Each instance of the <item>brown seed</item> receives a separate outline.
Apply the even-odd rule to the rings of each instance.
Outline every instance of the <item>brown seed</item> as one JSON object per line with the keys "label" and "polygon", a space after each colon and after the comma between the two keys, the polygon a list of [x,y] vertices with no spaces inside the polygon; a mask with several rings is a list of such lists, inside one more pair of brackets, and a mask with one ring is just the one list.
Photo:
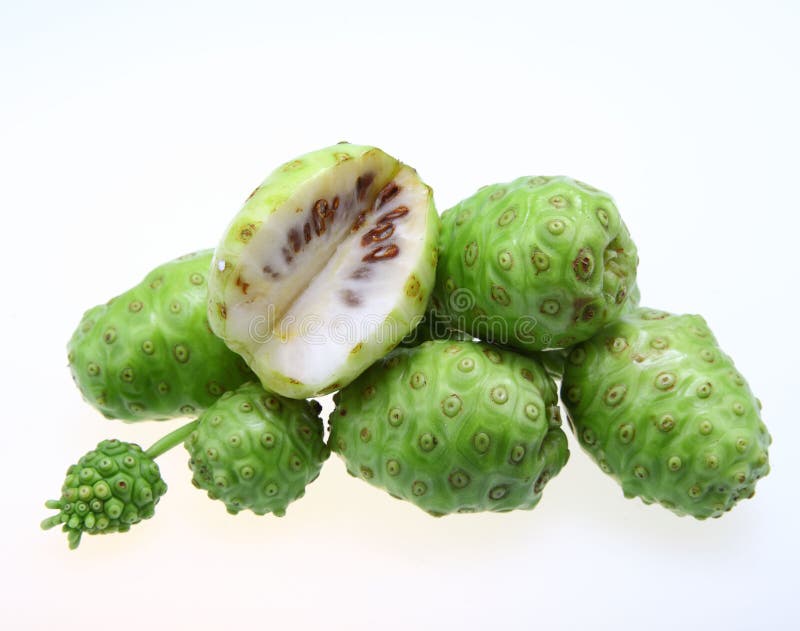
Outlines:
{"label": "brown seed", "polygon": [[292,249],[295,253],[299,252],[302,246],[300,236],[298,230],[293,228],[289,233],[288,238]]}
{"label": "brown seed", "polygon": [[351,228],[351,232],[355,232],[359,230],[364,223],[366,219],[367,212],[363,211],[358,214]]}
{"label": "brown seed", "polygon": [[238,276],[235,284],[240,287],[241,287],[242,293],[246,295],[248,293],[249,283],[244,282],[241,277],[242,276]]}
{"label": "brown seed", "polygon": [[373,243],[383,241],[391,237],[395,229],[394,225],[390,223],[380,223],[372,229],[362,236],[361,243],[362,247],[365,247]]}
{"label": "brown seed", "polygon": [[379,223],[387,222],[388,221],[390,222],[395,220],[408,214],[410,210],[405,206],[398,206],[398,207],[382,216],[379,220]]}
{"label": "brown seed", "polygon": [[370,263],[393,258],[399,254],[399,247],[395,244],[390,244],[386,245],[383,245],[376,248],[362,258],[362,261]]}
{"label": "brown seed", "polygon": [[361,299],[359,295],[350,289],[346,289],[341,292],[343,301],[349,306],[355,307],[361,304]]}
{"label": "brown seed", "polygon": [[365,266],[361,266],[354,271],[351,275],[352,279],[360,280],[369,277],[371,273],[371,268]]}
{"label": "brown seed", "polygon": [[367,190],[372,183],[374,179],[374,173],[367,173],[363,175],[358,177],[356,183],[356,193],[358,201],[363,201]]}
{"label": "brown seed", "polygon": [[377,207],[379,209],[385,204],[396,196],[400,192],[400,188],[395,182],[391,182],[385,186],[379,194],[378,202]]}
{"label": "brown seed", "polygon": [[329,213],[328,202],[323,199],[318,199],[314,204],[312,211],[312,219],[316,235],[319,236],[326,231],[326,224]]}

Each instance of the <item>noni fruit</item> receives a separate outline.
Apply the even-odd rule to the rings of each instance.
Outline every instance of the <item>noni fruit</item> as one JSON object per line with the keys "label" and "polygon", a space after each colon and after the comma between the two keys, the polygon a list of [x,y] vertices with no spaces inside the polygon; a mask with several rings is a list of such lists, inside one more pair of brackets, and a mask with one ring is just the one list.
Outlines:
{"label": "noni fruit", "polygon": [[435,296],[454,327],[467,331],[476,337],[525,350],[563,348],[588,338],[621,313],[635,289],[637,262],[637,251],[611,197],[595,188],[566,177],[522,177],[511,182],[484,187],[443,214],[439,264]]}
{"label": "noni fruit", "polygon": [[136,286],[106,303],[87,310],[68,344],[68,358],[73,377],[85,399],[107,417],[131,421],[191,415],[206,408],[222,394],[253,377],[246,364],[210,331],[206,314],[208,274],[213,251],[207,250],[180,258],[155,268]]}
{"label": "noni fruit", "polygon": [[646,503],[657,502],[680,515],[688,514],[697,518],[718,517],[733,507],[739,499],[752,497],[756,481],[769,472],[767,449],[771,439],[760,417],[760,404],[729,357],[722,351],[702,316],[673,314],[640,308],[601,329],[593,338],[573,347],[566,358],[561,397],[568,409],[570,422],[581,444],[602,469],[620,483],[626,497],[638,496]]}
{"label": "noni fruit", "polygon": [[70,549],[76,549],[80,543],[82,534],[103,534],[128,531],[132,525],[153,516],[155,506],[167,490],[157,465],[138,445],[113,439],[100,442],[95,450],[89,452],[68,469],[60,499],[47,501],[46,507],[60,511],[42,522],[42,528],[49,529],[60,525],[67,534]]}
{"label": "noni fruit", "polygon": [[474,341],[430,341],[413,348],[399,348],[334,396],[336,407],[330,418],[330,446],[343,458],[349,472],[437,516],[457,512],[531,510],[539,502],[545,483],[559,472],[569,458],[566,437],[561,428],[556,387],[537,361]]}
{"label": "noni fruit", "polygon": [[267,389],[299,399],[340,389],[401,341],[425,310],[435,279],[439,222],[430,189],[422,182],[414,170],[376,148],[343,143],[299,157],[276,169],[251,195],[228,228],[216,250],[209,285],[209,319],[213,330],[234,350],[242,355]]}
{"label": "noni fruit", "polygon": [[330,452],[323,439],[323,426],[319,414],[322,407],[315,401],[289,399],[264,390],[258,383],[247,383],[234,392],[227,392],[200,417],[198,425],[184,443],[190,455],[189,465],[193,473],[192,481],[195,486],[208,492],[209,498],[222,500],[231,514],[247,509],[259,515],[270,513],[282,517],[289,503],[303,496],[307,484],[316,479]]}

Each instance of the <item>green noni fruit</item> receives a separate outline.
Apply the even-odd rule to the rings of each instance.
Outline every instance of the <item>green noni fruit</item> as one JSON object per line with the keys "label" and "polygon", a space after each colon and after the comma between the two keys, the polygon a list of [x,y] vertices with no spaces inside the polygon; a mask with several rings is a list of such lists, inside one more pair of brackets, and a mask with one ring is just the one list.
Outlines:
{"label": "green noni fruit", "polygon": [[607,322],[620,315],[636,286],[637,251],[611,197],[595,188],[566,177],[523,177],[510,182],[484,187],[443,214],[439,264],[435,294],[442,308],[455,327],[467,331],[476,337],[526,350],[563,348],[590,337]]}
{"label": "green noni fruit", "polygon": [[307,484],[316,479],[330,452],[323,440],[323,426],[319,414],[321,407],[316,401],[293,400],[265,391],[258,383],[247,383],[234,392],[227,392],[200,417],[198,425],[184,443],[190,455],[189,465],[193,472],[192,482],[196,487],[207,491],[210,498],[222,500],[231,514],[248,509],[260,516],[269,512],[282,517],[289,503],[303,496]]}
{"label": "green noni fruit", "polygon": [[568,409],[570,422],[582,446],[603,469],[621,484],[626,497],[638,496],[646,503],[657,502],[680,515],[688,514],[700,519],[720,516],[743,498],[753,497],[756,481],[769,472],[767,448],[772,441],[760,417],[760,404],[729,357],[723,353],[703,318],[696,315],[676,315],[640,308],[605,327],[592,338],[572,348],[566,359],[561,396]]}
{"label": "green noni fruit", "polygon": [[279,167],[253,192],[227,230],[215,252],[212,275],[209,280],[209,320],[212,328],[231,348],[242,355],[267,389],[296,399],[338,390],[399,343],[423,314],[435,281],[439,222],[431,192],[414,170],[376,148],[343,143],[301,156]]}
{"label": "green noni fruit", "polygon": [[68,344],[68,358],[73,377],[85,399],[107,417],[131,421],[191,415],[207,407],[225,392],[254,377],[242,360],[210,331],[206,314],[207,296],[206,283],[212,256],[211,249],[177,259],[154,269],[136,286],[106,303],[87,310]]}
{"label": "green noni fruit", "polygon": [[157,465],[138,445],[113,439],[100,442],[95,450],[89,452],[68,469],[60,499],[47,501],[46,507],[60,511],[42,522],[42,528],[48,529],[61,525],[68,538],[69,548],[74,549],[78,547],[82,534],[103,534],[128,531],[131,526],[153,516],[155,506],[167,490]]}
{"label": "green noni fruit", "polygon": [[399,348],[334,396],[336,407],[330,418],[330,446],[343,458],[349,472],[437,516],[456,512],[503,511],[532,508],[538,503],[545,483],[562,469],[569,455],[565,433],[561,430],[556,387],[537,361],[482,343],[467,341],[430,341],[413,348]]}

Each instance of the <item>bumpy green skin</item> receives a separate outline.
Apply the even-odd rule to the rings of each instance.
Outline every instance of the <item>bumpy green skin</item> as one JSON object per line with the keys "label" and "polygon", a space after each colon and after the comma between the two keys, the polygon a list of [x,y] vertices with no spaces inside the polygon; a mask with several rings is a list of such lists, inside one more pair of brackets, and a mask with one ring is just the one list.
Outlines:
{"label": "bumpy green skin", "polygon": [[196,487],[207,491],[210,498],[222,500],[231,514],[247,509],[258,515],[271,514],[283,516],[289,503],[303,496],[307,485],[316,479],[330,452],[323,440],[323,426],[318,414],[321,408],[316,401],[293,400],[265,391],[259,384],[247,383],[234,392],[227,393],[200,417],[198,425],[184,443],[190,455],[189,465],[193,472],[192,482]]}
{"label": "bumpy green skin", "polygon": [[590,337],[606,323],[620,315],[636,285],[637,251],[611,197],[585,184],[566,177],[520,177],[514,181],[485,187],[443,214],[439,264],[435,294],[456,326],[479,338],[513,346],[522,350],[564,348]]}
{"label": "bumpy green skin", "polygon": [[131,526],[153,516],[155,506],[167,490],[156,463],[144,453],[138,445],[114,440],[106,440],[99,443],[96,449],[88,453],[68,469],[60,500],[49,500],[45,506],[59,510],[58,514],[42,521],[42,528],[47,529],[60,525],[68,537],[69,546],[72,550],[78,547],[82,534],[103,534],[128,531]]}
{"label": "bumpy green skin", "polygon": [[213,251],[207,250],[180,258],[158,267],[148,274],[140,284],[104,304],[87,311],[68,344],[68,358],[73,377],[85,399],[107,417],[133,421],[191,415],[206,408],[227,391],[254,377],[243,361],[209,330],[206,313],[207,295],[206,283]]}
{"label": "bumpy green skin", "polygon": [[330,446],[343,458],[350,473],[437,516],[458,512],[531,510],[539,501],[545,483],[562,469],[568,458],[567,438],[561,429],[555,385],[538,362],[486,344],[469,341],[430,341],[414,348],[398,349],[334,396],[336,407],[330,418]]}
{"label": "bumpy green skin", "polygon": [[728,356],[722,352],[703,318],[696,315],[676,315],[642,308],[605,327],[590,340],[574,347],[566,358],[561,397],[569,411],[570,422],[582,446],[603,469],[621,484],[626,497],[638,496],[646,503],[658,502],[679,515],[689,514],[697,518],[718,517],[733,507],[739,499],[752,497],[756,481],[769,472],[767,448],[772,440],[760,418],[760,405]]}

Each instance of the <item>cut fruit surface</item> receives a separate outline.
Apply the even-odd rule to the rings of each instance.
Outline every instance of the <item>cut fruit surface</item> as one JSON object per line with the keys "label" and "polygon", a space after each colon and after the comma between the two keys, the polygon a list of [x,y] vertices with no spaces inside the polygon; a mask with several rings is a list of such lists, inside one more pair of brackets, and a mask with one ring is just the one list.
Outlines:
{"label": "cut fruit surface", "polygon": [[254,191],[227,231],[215,253],[209,289],[209,320],[215,333],[244,358],[266,387],[288,397],[302,398],[340,389],[392,348],[414,327],[423,313],[434,282],[439,221],[430,191],[414,170],[376,148],[342,143],[298,158],[277,169]]}

